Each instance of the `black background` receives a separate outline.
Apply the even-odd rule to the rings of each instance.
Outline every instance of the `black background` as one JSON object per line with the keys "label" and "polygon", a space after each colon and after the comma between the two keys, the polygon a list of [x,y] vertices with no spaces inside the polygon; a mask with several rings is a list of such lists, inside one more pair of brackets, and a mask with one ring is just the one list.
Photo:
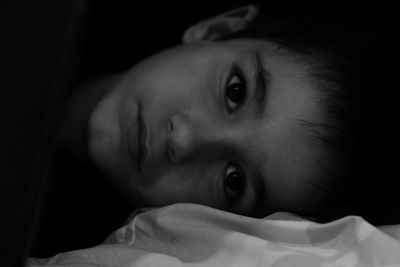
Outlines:
{"label": "black background", "polygon": [[[93,246],[102,242],[106,236],[121,225],[134,207],[114,191],[94,166],[81,164],[64,150],[58,147],[53,137],[66,100],[77,85],[86,80],[125,70],[140,60],[167,47],[179,44],[184,30],[196,22],[245,4],[252,3],[259,6],[262,14],[291,18],[297,18],[317,23],[332,22],[346,25],[370,28],[381,36],[382,43],[378,43],[394,70],[398,70],[396,58],[389,51],[397,52],[397,15],[394,7],[381,2],[352,4],[335,1],[306,2],[274,1],[165,1],[161,3],[154,1],[94,1],[4,1],[0,8],[3,13],[1,24],[2,34],[5,43],[0,50],[2,68],[2,114],[6,135],[3,139],[3,153],[8,159],[3,173],[1,190],[3,215],[2,228],[5,233],[4,246],[10,251],[14,248],[23,252],[9,252],[8,257],[19,257],[26,255],[36,257],[48,257],[60,252]],[[15,171],[21,168],[26,171]]]}

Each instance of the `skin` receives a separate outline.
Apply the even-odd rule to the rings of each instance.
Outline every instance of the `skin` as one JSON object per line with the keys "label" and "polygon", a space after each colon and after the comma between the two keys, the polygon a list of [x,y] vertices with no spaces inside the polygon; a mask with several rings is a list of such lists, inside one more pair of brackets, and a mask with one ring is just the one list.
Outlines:
{"label": "skin", "polygon": [[[159,206],[179,202],[197,203],[250,216],[263,216],[270,213],[283,210],[303,214],[313,212],[319,193],[314,185],[319,182],[315,159],[321,157],[322,148],[316,145],[312,137],[301,125],[300,120],[319,122],[324,121],[318,99],[317,91],[307,77],[307,66],[298,56],[284,51],[271,42],[244,39],[216,42],[204,41],[175,47],[155,55],[141,62],[125,73],[119,81],[101,100],[92,113],[89,122],[89,152],[94,161],[113,178],[134,202],[144,206]],[[253,76],[255,72],[249,56],[256,50],[260,52],[265,69],[269,72],[265,108],[261,114],[257,114],[255,104],[250,99],[255,86]],[[225,93],[228,86],[241,81],[237,76],[232,76],[232,63],[239,67],[246,78],[247,97],[241,105],[229,100]],[[136,142],[139,133],[138,118],[139,108],[148,132],[147,141],[148,157],[139,171],[137,164],[138,151]],[[235,170],[234,181],[242,180],[236,187],[226,180]],[[227,167],[227,162],[234,162],[236,167]],[[234,112],[228,107],[235,107]]]}

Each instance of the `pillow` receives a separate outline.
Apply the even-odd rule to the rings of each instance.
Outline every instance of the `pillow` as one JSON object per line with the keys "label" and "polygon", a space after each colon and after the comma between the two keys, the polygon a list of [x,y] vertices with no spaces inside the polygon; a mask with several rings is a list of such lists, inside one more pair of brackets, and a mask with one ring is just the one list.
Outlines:
{"label": "pillow", "polygon": [[300,266],[396,266],[400,264],[400,243],[399,239],[400,225],[376,227],[357,216],[348,216],[326,224],[311,222],[289,213],[276,213],[262,219],[253,218],[230,213],[197,204],[175,204],[161,208],[136,211],[127,224],[114,232],[101,245],[91,248],[68,252],[59,254],[49,259],[28,259],[29,266],[150,266]]}

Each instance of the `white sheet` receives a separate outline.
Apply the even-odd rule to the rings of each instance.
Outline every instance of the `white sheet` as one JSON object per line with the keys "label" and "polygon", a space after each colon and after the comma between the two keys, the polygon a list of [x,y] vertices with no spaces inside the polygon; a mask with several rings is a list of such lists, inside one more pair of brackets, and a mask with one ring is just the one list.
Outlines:
{"label": "white sheet", "polygon": [[287,213],[276,213],[263,219],[257,219],[238,215],[195,204],[176,204],[167,207],[145,211],[135,216],[124,226],[116,231],[101,245],[91,248],[63,253],[49,259],[28,259],[29,266],[118,266],[208,266],[296,266],[300,267],[325,266],[378,266],[383,267],[400,266],[400,225],[374,227],[360,217],[349,216],[327,224],[320,224],[308,221]]}

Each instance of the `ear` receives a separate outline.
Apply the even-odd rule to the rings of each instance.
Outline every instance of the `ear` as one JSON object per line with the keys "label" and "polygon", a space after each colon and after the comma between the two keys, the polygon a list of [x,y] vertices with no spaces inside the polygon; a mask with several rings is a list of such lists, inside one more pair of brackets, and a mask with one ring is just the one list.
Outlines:
{"label": "ear", "polygon": [[183,37],[183,42],[188,43],[205,40],[215,40],[224,36],[240,30],[244,28],[252,21],[257,17],[258,13],[258,7],[251,5],[241,7],[227,12],[219,15],[215,17],[202,21],[192,26],[185,31]]}

